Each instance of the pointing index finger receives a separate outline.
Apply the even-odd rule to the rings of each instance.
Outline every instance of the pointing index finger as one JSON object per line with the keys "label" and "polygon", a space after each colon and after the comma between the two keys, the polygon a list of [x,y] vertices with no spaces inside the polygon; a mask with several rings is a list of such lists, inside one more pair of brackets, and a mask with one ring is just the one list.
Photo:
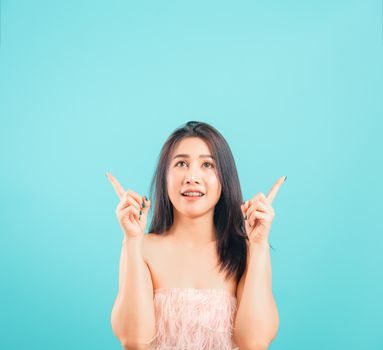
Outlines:
{"label": "pointing index finger", "polygon": [[284,182],[286,177],[284,176],[283,176],[279,178],[273,186],[267,196],[267,198],[271,204],[276,196],[283,182]]}
{"label": "pointing index finger", "polygon": [[117,179],[110,173],[106,173],[106,174],[119,198],[123,195],[125,191],[121,184],[117,181]]}

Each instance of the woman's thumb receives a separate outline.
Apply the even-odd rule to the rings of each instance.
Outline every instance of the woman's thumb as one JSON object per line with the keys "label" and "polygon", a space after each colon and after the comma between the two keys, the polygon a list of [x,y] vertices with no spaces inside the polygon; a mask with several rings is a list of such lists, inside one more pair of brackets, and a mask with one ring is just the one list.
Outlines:
{"label": "woman's thumb", "polygon": [[245,217],[247,209],[246,206],[247,208],[247,204],[245,201],[241,204],[240,208],[241,206],[241,210],[244,217]]}
{"label": "woman's thumb", "polygon": [[144,196],[143,201],[143,205],[142,212],[146,214],[147,214],[148,209],[149,210],[151,202],[146,196]]}

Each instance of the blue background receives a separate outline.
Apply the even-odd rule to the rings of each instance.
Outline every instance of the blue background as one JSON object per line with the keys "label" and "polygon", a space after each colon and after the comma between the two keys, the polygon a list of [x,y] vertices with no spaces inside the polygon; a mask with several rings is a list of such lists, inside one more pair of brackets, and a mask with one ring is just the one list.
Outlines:
{"label": "blue background", "polygon": [[245,198],[249,199],[259,191],[266,193],[280,176],[288,176],[273,204],[276,214],[270,237],[273,272],[273,289],[281,319],[278,335],[270,350],[382,349],[383,275],[381,200],[382,194],[383,38],[381,1],[166,1],[162,2],[148,1],[1,1],[0,65],[1,239],[0,349],[121,349],[111,329],[110,316],[117,290],[120,247],[123,235],[115,215],[118,199],[104,172],[111,171],[123,185],[143,195],[147,194],[161,146],[174,129],[189,120],[210,122],[225,136],[234,154]]}

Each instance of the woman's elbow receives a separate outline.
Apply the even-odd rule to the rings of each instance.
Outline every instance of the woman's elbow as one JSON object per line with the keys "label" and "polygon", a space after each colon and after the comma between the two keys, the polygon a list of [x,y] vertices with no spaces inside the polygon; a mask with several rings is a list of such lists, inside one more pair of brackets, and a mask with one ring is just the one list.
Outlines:
{"label": "woman's elbow", "polygon": [[150,345],[148,344],[137,343],[135,342],[121,341],[121,344],[124,350],[148,350],[150,349]]}

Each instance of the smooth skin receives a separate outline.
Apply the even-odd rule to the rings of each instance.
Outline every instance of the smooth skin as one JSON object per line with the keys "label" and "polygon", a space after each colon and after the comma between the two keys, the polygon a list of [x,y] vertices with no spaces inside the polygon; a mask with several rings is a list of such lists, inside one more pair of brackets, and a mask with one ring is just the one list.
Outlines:
{"label": "smooth skin", "polygon": [[117,179],[110,173],[105,173],[111,183],[116,193],[120,200],[115,212],[121,227],[128,238],[140,238],[144,235],[147,222],[147,214],[150,207],[150,200],[147,200],[142,196],[134,191],[129,189],[125,191],[123,187]]}
{"label": "smooth skin", "polygon": [[268,243],[268,239],[271,226],[275,216],[275,211],[272,205],[272,203],[276,196],[282,184],[287,177],[282,175],[275,183],[266,197],[261,191],[252,198],[241,205],[242,212],[245,217],[245,226],[248,237],[251,244],[262,245]]}
{"label": "smooth skin", "polygon": [[[171,158],[167,175],[167,184],[169,197],[173,205],[174,220],[173,224],[166,234],[171,237],[173,241],[183,246],[200,246],[214,242],[216,238],[213,216],[215,206],[219,200],[221,193],[221,186],[218,175],[215,160],[211,158],[212,154],[207,143],[203,139],[196,137],[186,137],[179,142],[171,155]],[[206,194],[204,196],[195,200],[189,200],[180,193],[189,188],[195,188]]]}

